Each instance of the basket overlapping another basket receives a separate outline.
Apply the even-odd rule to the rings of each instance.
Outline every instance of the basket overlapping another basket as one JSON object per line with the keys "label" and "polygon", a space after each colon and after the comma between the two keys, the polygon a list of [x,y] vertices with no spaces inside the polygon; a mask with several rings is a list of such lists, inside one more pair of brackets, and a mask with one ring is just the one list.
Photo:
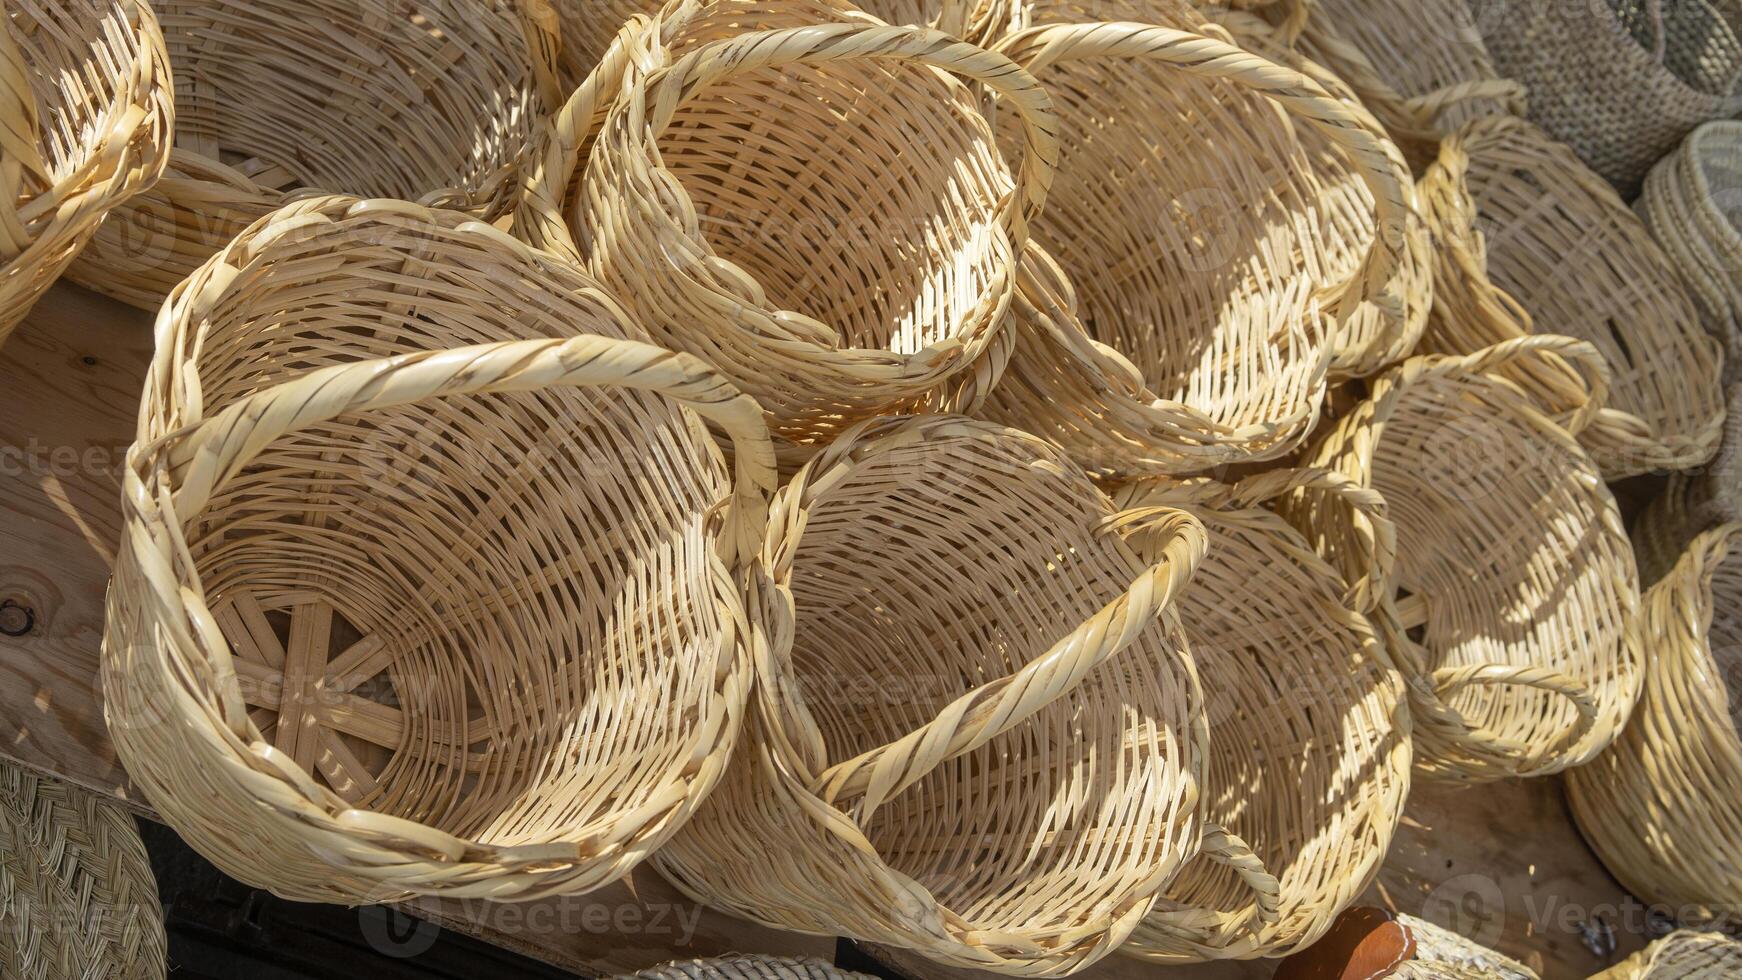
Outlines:
{"label": "basket overlapping another basket", "polygon": [[1572,336],[1597,346],[1615,379],[1608,404],[1580,438],[1610,480],[1660,469],[1687,469],[1709,460],[1718,448],[1724,415],[1720,384],[1722,353],[1719,343],[1703,331],[1675,267],[1620,198],[1566,148],[1528,122],[1507,116],[1478,119],[1444,141],[1439,159],[1421,180],[1419,200],[1437,240],[1436,311],[1421,344],[1425,351],[1469,353],[1537,330]]}
{"label": "basket overlapping another basket", "polygon": [[[1179,509],[1151,506],[1120,512],[1062,452],[1029,434],[952,415],[865,422],[816,456],[777,494],[751,597],[761,616],[752,724],[725,780],[691,822],[653,858],[665,876],[698,901],[768,925],[913,949],[940,963],[1026,976],[1063,976],[1106,956],[1122,943],[1207,833],[1197,813],[1207,736],[1201,691],[1172,607],[1205,550],[1203,527]],[[1206,849],[1240,869],[1260,893],[1275,887],[1240,842],[1212,830]],[[1121,536],[1145,534],[1144,556]]]}
{"label": "basket overlapping another basket", "polygon": [[[1567,775],[1568,796],[1581,831],[1614,875],[1642,900],[1665,906],[1683,922],[1726,918],[1742,923],[1742,874],[1732,857],[1742,849],[1742,803],[1734,791],[1742,781],[1742,524],[1728,524],[1699,534],[1646,595],[1638,628],[1639,642],[1648,652],[1644,689],[1632,722],[1607,752]],[[1643,533],[1663,533],[1664,529],[1648,527]]]}
{"label": "basket overlapping another basket", "polygon": [[[1297,525],[1313,530],[1336,565],[1352,578],[1370,573],[1384,642],[1408,683],[1418,764],[1430,776],[1475,781],[1550,773],[1590,760],[1616,736],[1638,697],[1644,671],[1627,632],[1640,600],[1635,562],[1614,500],[1593,462],[1549,411],[1549,405],[1583,404],[1569,424],[1579,432],[1600,406],[1608,376],[1594,348],[1569,338],[1538,336],[1511,340],[1472,355],[1416,357],[1373,381],[1369,399],[1334,424],[1304,456],[1312,465],[1336,470],[1383,495],[1396,532],[1395,567],[1368,573],[1389,552],[1372,547],[1371,527],[1360,518],[1338,522],[1315,497],[1289,498],[1285,508]],[[1514,373],[1571,376],[1570,362],[1586,373],[1588,387],[1529,391],[1506,379]],[[1530,361],[1553,362],[1553,370],[1517,371]]]}
{"label": "basket overlapping another basket", "polygon": [[[1366,616],[1345,606],[1347,582],[1314,551],[1306,537],[1261,504],[1295,490],[1317,493],[1362,512],[1389,548],[1389,528],[1379,496],[1337,473],[1279,470],[1227,485],[1207,480],[1146,480],[1131,484],[1114,496],[1117,506],[1174,506],[1197,516],[1208,532],[1209,552],[1177,606],[1204,689],[1212,743],[1205,775],[1204,818],[1249,844],[1262,866],[1279,884],[1267,911],[1230,869],[1200,858],[1187,866],[1120,952],[1162,964],[1282,956],[1316,942],[1367,886],[1379,868],[1402,814],[1413,758],[1401,679],[1387,661],[1376,630]],[[1145,539],[1132,537],[1141,555]]]}
{"label": "basket overlapping another basket", "polygon": [[313,191],[428,201],[495,221],[517,205],[541,119],[558,96],[544,22],[532,15],[534,0],[479,0],[458,5],[438,0],[155,0],[175,78],[175,142],[165,177],[149,192],[132,199],[101,227],[69,274],[76,282],[154,312],[174,287],[253,222],[301,193]]}
{"label": "basket overlapping another basket", "polygon": [[132,816],[117,804],[67,784],[38,776],[12,764],[0,762],[0,976],[20,980],[162,980],[166,973],[166,941],[157,889],[147,854]]}
{"label": "basket overlapping another basket", "polygon": [[0,28],[0,187],[7,205],[0,221],[0,344],[90,239],[111,210],[157,181],[167,163],[173,114],[167,57],[158,22],[146,0],[25,0],[7,5]]}
{"label": "basket overlapping another basket", "polygon": [[[739,568],[757,549],[774,480],[772,447],[754,403],[696,359],[647,345],[616,304],[574,268],[464,214],[394,201],[326,197],[299,201],[259,221],[177,289],[159,317],[157,347],[124,480],[124,535],[111,590],[102,668],[109,726],[118,754],[165,820],[227,874],[291,899],[361,903],[419,894],[510,899],[582,891],[621,878],[689,815],[721,775],[741,725],[760,613],[745,608]],[[731,436],[734,465],[728,468],[702,420]]]}
{"label": "basket overlapping another basket", "polygon": [[[1370,117],[1338,100],[1310,78],[1238,47],[1185,1],[1059,2],[1031,4],[1032,26],[1000,41],[997,49],[1031,70],[1055,95],[1066,153],[1034,236],[1041,249],[1030,250],[1011,325],[1018,337],[1009,368],[987,403],[987,416],[1041,434],[1098,472],[1121,476],[1196,472],[1227,463],[1275,458],[1293,449],[1315,423],[1334,356],[1332,332],[1367,301],[1400,316],[1403,300],[1392,292],[1408,206],[1407,173]],[[1365,184],[1365,197],[1325,186],[1311,154],[1330,152]],[[1163,24],[1103,20],[1123,16],[1167,21]],[[1309,146],[1297,130],[1313,129],[1318,139]]]}
{"label": "basket overlapping another basket", "polygon": [[1742,943],[1719,933],[1682,929],[1660,939],[1621,963],[1593,976],[1590,980],[1721,980],[1742,975]]}
{"label": "basket overlapping another basket", "polygon": [[1679,149],[1652,168],[1634,208],[1673,263],[1694,302],[1706,329],[1724,342],[1727,381],[1742,380],[1742,121],[1728,120],[1708,123],[1693,131]]}

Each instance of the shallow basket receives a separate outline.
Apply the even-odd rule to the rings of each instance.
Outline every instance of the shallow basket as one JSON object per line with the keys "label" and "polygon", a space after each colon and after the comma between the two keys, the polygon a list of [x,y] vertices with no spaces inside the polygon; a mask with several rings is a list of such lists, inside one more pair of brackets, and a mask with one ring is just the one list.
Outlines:
{"label": "shallow basket", "polygon": [[[1615,737],[1638,696],[1643,670],[1626,632],[1639,600],[1636,568],[1614,499],[1589,458],[1544,405],[1585,402],[1570,424],[1577,433],[1601,404],[1607,375],[1593,347],[1570,338],[1540,336],[1511,340],[1473,355],[1417,357],[1372,381],[1369,398],[1320,437],[1304,457],[1312,465],[1338,471],[1384,496],[1396,529],[1395,568],[1376,571],[1369,525],[1359,518],[1338,524],[1314,498],[1290,498],[1285,509],[1298,526],[1316,530],[1326,552],[1347,575],[1368,574],[1377,583],[1377,617],[1388,650],[1408,683],[1419,768],[1432,777],[1477,781],[1551,773],[1587,761]],[[1528,362],[1543,375],[1575,365],[1588,377],[1582,399],[1569,390],[1526,391],[1505,378]]]}
{"label": "shallow basket", "polygon": [[1679,273],[1707,331],[1722,340],[1726,357],[1726,381],[1742,381],[1742,120],[1707,123],[1694,131],[1678,150],[1652,168],[1634,208]]}
{"label": "shallow basket", "polygon": [[[1052,258],[1029,257],[1012,324],[1018,339],[1006,376],[987,402],[986,415],[1053,439],[1087,467],[1118,476],[1195,472],[1226,463],[1272,458],[1291,450],[1315,423],[1332,359],[1331,326],[1368,300],[1401,312],[1401,298],[1387,293],[1402,245],[1408,176],[1369,117],[1339,101],[1313,80],[1238,47],[1185,2],[1060,0],[1030,5],[1034,26],[1005,38],[997,49],[1034,72],[1055,94],[1066,154],[1033,238]],[[1311,128],[1367,184],[1368,198],[1326,191],[1297,127]],[[1382,231],[1356,262],[1330,239],[1376,225]],[[1100,19],[1126,16],[1162,19],[1189,28]]]}
{"label": "shallow basket", "polygon": [[[516,229],[535,245],[583,258],[661,343],[708,359],[763,405],[786,459],[797,462],[860,419],[897,412],[975,407],[1008,353],[1002,326],[1029,217],[1041,208],[1056,158],[1055,127],[1046,92],[1005,58],[928,29],[886,26],[842,0],[687,0],[627,34],[604,78],[629,68],[615,97],[602,79],[576,93],[553,123],[554,135]],[[1024,144],[1008,166],[980,109],[977,90],[965,82],[978,82],[1016,104]],[[590,143],[579,183],[573,177]]]}
{"label": "shallow basket", "polygon": [[1593,976],[1591,980],[1724,980],[1742,975],[1742,943],[1718,933],[1683,929],[1666,936],[1619,964]]}
{"label": "shallow basket", "polygon": [[816,958],[782,958],[748,955],[733,955],[714,959],[677,962],[632,974],[621,975],[613,980],[874,980],[865,974],[844,971]]}
{"label": "shallow basket", "polygon": [[1471,13],[1500,72],[1528,87],[1530,118],[1631,199],[1648,170],[1703,121],[1737,114],[1737,85],[1742,79],[1742,8],[1732,0],[1568,0],[1532,3],[1513,0],[1470,0]]}
{"label": "shallow basket", "polygon": [[[1203,527],[1179,510],[1155,506],[1122,513],[1057,449],[1030,435],[954,415],[865,422],[808,462],[776,497],[751,599],[769,626],[759,637],[754,722],[724,782],[698,814],[653,860],[669,879],[698,901],[768,925],[913,949],[939,963],[1025,976],[1059,976],[1087,966],[1119,946],[1206,833],[1196,814],[1207,733],[1197,676],[1170,608],[1204,552]],[[1252,859],[1241,843],[1214,835],[1208,848],[1248,872]],[[1127,547],[1121,533],[1148,533],[1153,563]]]}
{"label": "shallow basket", "polygon": [[495,220],[516,206],[540,119],[558,95],[540,20],[528,14],[540,0],[260,0],[152,0],[161,19],[175,76],[176,126],[168,172],[150,193],[134,198],[103,225],[69,275],[81,284],[154,312],[173,287],[257,219],[310,189],[369,197],[421,199]]}
{"label": "shallow basket", "polygon": [[168,158],[173,113],[167,57],[156,17],[145,0],[17,0],[4,8],[0,37],[0,179],[9,208],[0,227],[0,344],[82,249],[110,211],[160,178]]}
{"label": "shallow basket", "polygon": [[1633,893],[1649,903],[1665,905],[1683,921],[1726,917],[1742,923],[1742,874],[1732,857],[1742,849],[1742,802],[1734,791],[1742,782],[1742,524],[1728,524],[1697,535],[1668,573],[1647,591],[1638,628],[1640,644],[1649,651],[1643,694],[1632,721],[1610,749],[1567,777],[1568,796],[1580,828],[1609,869]]}
{"label": "shallow basket", "polygon": [[1468,353],[1539,329],[1588,341],[1602,353],[1614,377],[1609,404],[1580,438],[1610,480],[1660,469],[1687,469],[1709,460],[1717,449],[1724,417],[1720,383],[1722,356],[1718,342],[1704,332],[1672,263],[1618,196],[1566,148],[1526,121],[1507,116],[1476,119],[1442,144],[1440,157],[1419,183],[1419,201],[1437,240],[1436,310],[1421,344],[1424,351]]}
{"label": "shallow basket", "polygon": [[1385,523],[1382,500],[1338,474],[1280,469],[1229,486],[1209,481],[1140,480],[1114,495],[1118,507],[1161,506],[1181,508],[1200,520],[1207,530],[1210,551],[1176,606],[1203,682],[1212,745],[1205,774],[1204,818],[1249,844],[1278,887],[1264,910],[1254,906],[1250,888],[1228,869],[1201,858],[1189,864],[1120,952],[1154,962],[1178,964],[1217,959],[1285,956],[1318,940],[1375,876],[1401,817],[1413,760],[1400,676],[1387,663],[1375,629],[1364,615],[1345,607],[1346,580],[1315,553],[1305,536],[1259,504],[1298,489],[1327,494],[1367,514],[1371,523]]}
{"label": "shallow basket", "polygon": [[[120,757],[165,820],[230,876],[289,898],[357,904],[420,894],[515,899],[579,892],[619,879],[685,819],[718,779],[737,736],[750,677],[749,633],[760,628],[734,572],[759,542],[773,477],[772,449],[753,403],[695,359],[643,344],[618,307],[577,269],[464,215],[401,202],[309,198],[262,219],[176,290],[159,318],[157,347],[124,480],[124,536],[110,592],[102,669],[109,727]],[[701,420],[732,436],[735,479]]]}
{"label": "shallow basket", "polygon": [[133,817],[118,805],[70,785],[36,775],[10,763],[0,762],[0,911],[0,975],[21,980],[162,980],[166,973],[166,941],[156,885],[148,857]]}

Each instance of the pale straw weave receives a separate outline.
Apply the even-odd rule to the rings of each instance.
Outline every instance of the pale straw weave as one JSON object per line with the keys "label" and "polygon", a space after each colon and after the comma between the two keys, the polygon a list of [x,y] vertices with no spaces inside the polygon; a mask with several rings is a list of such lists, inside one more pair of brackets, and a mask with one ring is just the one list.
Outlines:
{"label": "pale straw weave", "polygon": [[1682,929],[1656,941],[1627,960],[1593,976],[1592,980],[1729,980],[1742,975],[1742,943],[1718,933]]}
{"label": "pale straw weave", "polygon": [[874,980],[865,974],[843,971],[817,958],[782,958],[747,955],[734,955],[715,959],[677,962],[632,974],[619,976],[613,980]]}

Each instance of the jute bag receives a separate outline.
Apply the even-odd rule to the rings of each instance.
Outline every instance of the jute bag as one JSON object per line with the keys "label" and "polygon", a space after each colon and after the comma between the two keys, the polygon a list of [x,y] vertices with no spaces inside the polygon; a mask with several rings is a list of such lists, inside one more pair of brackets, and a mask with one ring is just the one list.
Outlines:
{"label": "jute bag", "polygon": [[1475,117],[1499,114],[1525,114],[1525,88],[1515,81],[1502,78],[1490,59],[1466,0],[1416,0],[1405,5],[1385,0],[1313,0],[1301,40],[1301,49],[1343,79],[1382,123],[1415,167],[1424,167],[1436,157],[1439,141]]}
{"label": "jute bag", "polygon": [[[740,728],[760,614],[746,609],[738,570],[759,542],[774,476],[771,446],[754,404],[696,359],[644,344],[617,305],[574,268],[463,214],[390,201],[327,197],[297,202],[259,221],[176,290],[164,310],[124,484],[124,535],[111,588],[103,664],[107,719],[118,754],[166,822],[229,875],[289,898],[358,904],[418,894],[517,900],[586,890],[621,878],[685,819],[718,779]],[[703,418],[731,436],[735,476],[707,432]]]}
{"label": "jute bag", "polygon": [[1724,980],[1742,975],[1742,943],[1718,933],[1682,929],[1656,941],[1627,960],[1593,976],[1592,980]]}
{"label": "jute bag", "polygon": [[[841,0],[680,0],[622,39],[608,65],[564,107],[515,230],[535,245],[583,259],[659,342],[712,362],[762,404],[785,459],[797,463],[860,419],[905,411],[976,407],[1000,371],[1010,343],[1002,326],[1029,220],[1044,203],[1058,148],[1047,93],[1005,58],[923,28],[885,26]],[[1006,161],[967,81],[980,83],[1016,104],[1023,145]],[[578,185],[574,174],[590,144]]]}
{"label": "jute bag", "polygon": [[[1419,766],[1428,776],[1473,781],[1551,773],[1589,760],[1613,739],[1633,708],[1644,672],[1626,631],[1640,599],[1635,564],[1614,500],[1590,459],[1545,406],[1584,401],[1570,425],[1578,433],[1601,404],[1607,377],[1597,351],[1580,341],[1546,335],[1515,339],[1472,355],[1417,357],[1372,381],[1369,398],[1320,437],[1304,457],[1309,464],[1341,472],[1386,498],[1397,538],[1394,552],[1373,549],[1360,519],[1340,520],[1311,495],[1283,501],[1297,526],[1309,529],[1337,566],[1380,582],[1376,616],[1388,650],[1407,681]],[[1566,390],[1527,391],[1507,379],[1529,360],[1576,364],[1589,380],[1582,398]],[[1393,569],[1368,572],[1389,553],[1396,555]]]}
{"label": "jute bag", "polygon": [[145,0],[21,0],[7,5],[0,31],[0,188],[7,204],[0,218],[0,344],[90,239],[110,210],[157,181],[167,162],[173,113],[167,58],[157,19]]}
{"label": "jute bag", "polygon": [[[1005,377],[988,401],[987,415],[1053,439],[1087,467],[1119,476],[1197,472],[1220,464],[1277,457],[1293,448],[1315,422],[1332,359],[1330,323],[1352,314],[1365,300],[1400,311],[1402,299],[1388,293],[1403,239],[1407,175],[1370,118],[1337,100],[1312,79],[1237,47],[1186,4],[1130,3],[1131,13],[1198,24],[1200,31],[1100,18],[1125,13],[1123,5],[1064,1],[1030,6],[1035,26],[1005,38],[997,49],[1034,72],[1055,93],[1066,155],[1034,237],[1051,257],[1035,253],[1026,261],[1015,315],[1016,349]],[[1371,196],[1365,214],[1357,196],[1326,193],[1296,127],[1314,129],[1360,176]],[[1381,229],[1359,261],[1333,267],[1329,237],[1364,224]],[[1321,218],[1335,208],[1349,210],[1328,225]]]}
{"label": "jute bag", "polygon": [[1708,120],[1737,114],[1737,82],[1742,79],[1742,7],[1733,0],[1566,0],[1530,3],[1513,0],[1469,0],[1472,13],[1498,70],[1528,88],[1530,118],[1559,141],[1569,144],[1582,160],[1632,200],[1648,170],[1673,149],[1694,127]]}
{"label": "jute bag", "polygon": [[133,199],[102,226],[70,276],[83,285],[154,312],[173,287],[243,230],[302,191],[425,200],[494,220],[509,213],[518,201],[538,122],[559,97],[542,22],[530,14],[537,0],[232,0],[152,0],[163,25],[175,81],[176,139],[166,176],[151,192]]}
{"label": "jute bag", "polygon": [[0,762],[0,975],[15,980],[162,980],[166,972],[166,943],[156,883],[133,817],[118,805],[70,785],[36,775],[9,763]]}
{"label": "jute bag", "polygon": [[1742,120],[1707,123],[1691,133],[1681,147],[1654,167],[1634,208],[1679,273],[1707,331],[1723,341],[1727,382],[1742,381]]}
{"label": "jute bag", "polygon": [[[1177,509],[1149,506],[1120,513],[1080,468],[1035,436],[954,415],[866,422],[811,459],[777,495],[750,595],[767,628],[759,632],[753,722],[726,778],[695,818],[653,859],[667,877],[698,901],[767,925],[911,948],[940,963],[1024,976],[1058,976],[1080,969],[1118,948],[1206,834],[1196,812],[1208,734],[1196,673],[1171,609],[1205,551],[1203,526]],[[1253,877],[1259,889],[1275,887],[1241,843],[1214,832],[1205,848]],[[1143,557],[1121,538],[1149,534]]]}
{"label": "jute bag", "polygon": [[[1231,869],[1200,857],[1187,866],[1120,952],[1162,964],[1281,956],[1314,943],[1371,882],[1390,844],[1408,791],[1412,753],[1402,682],[1386,659],[1375,628],[1364,615],[1345,606],[1347,584],[1300,532],[1260,504],[1297,490],[1322,493],[1388,527],[1379,495],[1336,473],[1279,469],[1228,486],[1208,480],[1147,480],[1130,484],[1114,496],[1116,506],[1174,506],[1199,518],[1208,533],[1209,552],[1176,606],[1205,690],[1212,746],[1205,774],[1204,818],[1249,844],[1262,866],[1279,884],[1266,910]],[[1145,538],[1132,536],[1141,556]]]}
{"label": "jute bag", "polygon": [[699,960],[675,963],[618,977],[613,980],[874,980],[864,974],[841,970],[819,959],[812,958],[794,959],[747,955],[735,955],[709,960]]}
{"label": "jute bag", "polygon": [[1670,260],[1616,194],[1572,154],[1530,123],[1512,117],[1488,117],[1474,121],[1442,143],[1440,156],[1419,183],[1419,202],[1434,232],[1437,247],[1436,310],[1421,344],[1425,351],[1468,353],[1539,329],[1584,339],[1601,351],[1614,377],[1609,403],[1580,439],[1611,480],[1659,469],[1686,469],[1709,460],[1718,447],[1724,416],[1719,379],[1723,357],[1718,342],[1705,333]]}
{"label": "jute bag", "polygon": [[1632,720],[1615,744],[1592,762],[1568,773],[1568,796],[1582,832],[1610,870],[1634,894],[1647,902],[1666,905],[1685,920],[1742,916],[1742,876],[1733,857],[1742,847],[1742,803],[1734,790],[1742,779],[1742,524],[1727,524],[1698,535],[1671,569],[1646,592],[1637,642],[1649,652],[1643,694]]}

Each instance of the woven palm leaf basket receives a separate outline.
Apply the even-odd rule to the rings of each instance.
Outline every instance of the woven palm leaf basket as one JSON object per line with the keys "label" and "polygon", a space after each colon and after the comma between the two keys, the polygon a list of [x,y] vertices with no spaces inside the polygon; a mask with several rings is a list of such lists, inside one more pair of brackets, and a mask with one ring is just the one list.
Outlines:
{"label": "woven palm leaf basket", "polygon": [[[289,898],[359,904],[418,894],[515,900],[583,891],[621,878],[684,820],[719,778],[741,725],[758,614],[746,610],[737,570],[759,542],[774,476],[771,445],[754,404],[699,361],[645,344],[618,306],[574,268],[464,214],[389,200],[304,199],[259,221],[175,291],[163,311],[124,487],[125,534],[110,592],[103,670],[109,729],[120,757],[167,823],[230,876]],[[726,466],[703,420],[730,435],[736,472]]]}
{"label": "woven palm leaf basket", "polygon": [[0,763],[0,974],[11,980],[162,980],[166,972],[166,946],[161,907],[149,860],[133,817],[116,804],[65,783],[41,777],[8,763]]}
{"label": "woven palm leaf basket", "polygon": [[867,975],[839,969],[819,959],[811,958],[782,958],[747,955],[734,955],[710,960],[698,960],[674,963],[636,973],[619,976],[613,980],[874,980]]}
{"label": "woven palm leaf basket", "polygon": [[[1184,1],[1047,2],[1031,4],[1032,27],[1001,40],[997,49],[1031,70],[1055,94],[1066,154],[1034,239],[1050,256],[1030,256],[1012,323],[1018,342],[1006,376],[987,403],[988,416],[1052,438],[1086,466],[1116,476],[1194,472],[1227,463],[1274,458],[1295,447],[1316,421],[1333,358],[1332,327],[1368,300],[1400,314],[1403,300],[1391,293],[1408,205],[1407,174],[1371,118],[1339,101],[1311,78],[1246,51]],[[1310,154],[1330,149],[1365,183],[1369,197],[1328,190]],[[1357,240],[1365,227],[1370,246],[1352,256],[1341,235]],[[1296,128],[1312,128],[1322,141],[1309,148]],[[1163,24],[1102,21],[1125,16],[1167,21]]]}
{"label": "woven palm leaf basket", "polygon": [[1582,160],[1632,200],[1647,172],[1701,122],[1737,114],[1742,76],[1742,7],[1733,0],[1568,0],[1564,2],[1519,3],[1514,0],[1468,0],[1472,14],[1498,70],[1528,87],[1530,119],[1558,140],[1570,145]]}
{"label": "woven palm leaf basket", "polygon": [[156,182],[166,165],[173,114],[167,57],[157,19],[145,0],[20,0],[6,4],[0,36],[0,189],[7,204],[0,226],[0,344],[85,245],[111,209]]}
{"label": "woven palm leaf basket", "polygon": [[1652,168],[1634,208],[1675,266],[1708,331],[1723,341],[1726,358],[1726,380],[1742,380],[1742,121],[1729,120],[1708,123],[1693,131],[1679,149]]}
{"label": "woven palm leaf basket", "polygon": [[253,222],[300,193],[319,192],[427,200],[493,220],[509,213],[518,201],[540,119],[558,98],[550,44],[532,11],[538,0],[242,0],[152,0],[160,17],[174,74],[176,109],[174,148],[166,175],[150,193],[136,197],[104,224],[69,275],[83,285],[154,312],[173,287]]}
{"label": "woven palm leaf basket", "polygon": [[1594,976],[1591,980],[1726,980],[1742,975],[1742,943],[1718,933],[1683,929],[1656,941],[1627,960]]}
{"label": "woven palm leaf basket", "polygon": [[1688,922],[1718,918],[1742,921],[1742,873],[1733,857],[1742,847],[1742,802],[1734,791],[1742,778],[1742,524],[1728,524],[1697,535],[1673,566],[1646,592],[1637,634],[1647,656],[1644,690],[1633,720],[1612,747],[1589,764],[1569,773],[1567,787],[1573,813],[1585,837],[1615,876],[1643,901],[1668,906],[1678,918]]}
{"label": "woven palm leaf basket", "polygon": [[1397,920],[1407,929],[1415,944],[1415,957],[1386,975],[1394,980],[1539,980],[1534,971],[1494,950],[1478,944],[1457,933],[1416,917],[1400,915]]}
{"label": "woven palm leaf basket", "polygon": [[1475,781],[1550,773],[1587,761],[1615,738],[1638,697],[1643,668],[1626,632],[1640,600],[1634,560],[1615,502],[1591,460],[1546,407],[1576,401],[1571,391],[1527,390],[1506,379],[1528,360],[1578,364],[1590,380],[1572,430],[1579,431],[1601,403],[1607,376],[1593,347],[1568,338],[1541,336],[1512,340],[1473,355],[1416,357],[1371,382],[1370,398],[1319,437],[1304,459],[1342,473],[1385,497],[1395,529],[1394,568],[1373,572],[1375,558],[1385,559],[1360,519],[1341,519],[1313,497],[1287,499],[1285,509],[1347,574],[1370,574],[1379,584],[1376,617],[1388,650],[1407,681],[1419,768],[1431,777]]}
{"label": "woven palm leaf basket", "polygon": [[1477,119],[1443,142],[1439,158],[1419,183],[1420,202],[1437,244],[1436,311],[1421,344],[1425,351],[1467,353],[1538,330],[1572,336],[1597,346],[1614,376],[1609,402],[1580,439],[1611,480],[1655,470],[1692,468],[1710,459],[1718,448],[1724,416],[1720,385],[1721,345],[1701,329],[1694,306],[1678,280],[1676,268],[1621,199],[1570,151],[1529,123],[1509,116]]}
{"label": "woven palm leaf basket", "polygon": [[[1205,829],[1197,813],[1208,734],[1196,673],[1171,609],[1204,552],[1203,526],[1177,508],[1144,507],[1122,512],[1058,449],[1028,434],[954,415],[865,422],[809,461],[776,496],[751,599],[769,626],[759,637],[752,724],[724,782],[688,825],[653,858],[666,877],[698,901],[771,926],[913,949],[938,963],[1023,976],[1061,976],[1087,966],[1118,948],[1182,865],[1202,849],[1242,869],[1258,895],[1276,887],[1241,842]],[[1121,535],[1146,533],[1148,555],[1134,552]]]}
{"label": "woven palm leaf basket", "polygon": [[1278,470],[1230,486],[1210,481],[1140,480],[1114,495],[1117,506],[1173,506],[1197,516],[1208,532],[1209,552],[1177,606],[1204,687],[1211,737],[1203,806],[1205,819],[1249,843],[1265,870],[1278,881],[1274,917],[1264,921],[1248,887],[1228,868],[1200,858],[1186,867],[1120,952],[1164,964],[1285,955],[1315,942],[1370,883],[1388,849],[1408,791],[1412,753],[1401,679],[1386,661],[1376,630],[1366,617],[1345,606],[1346,582],[1297,530],[1260,504],[1300,488],[1331,495],[1366,514],[1369,523],[1386,524],[1380,497],[1336,473]]}
{"label": "woven palm leaf basket", "polygon": [[[1044,202],[1058,151],[1050,100],[1033,78],[1000,56],[925,28],[887,26],[842,0],[680,0],[623,38],[618,55],[628,72],[614,97],[602,78],[576,92],[553,124],[555,134],[516,227],[534,245],[582,258],[659,342],[712,362],[762,404],[784,459],[795,464],[858,420],[892,412],[976,407],[1009,353],[1004,321],[1029,220]],[[977,85],[1002,94],[1015,106],[1019,148],[1006,160],[982,112]],[[617,59],[595,74],[618,78]]]}

